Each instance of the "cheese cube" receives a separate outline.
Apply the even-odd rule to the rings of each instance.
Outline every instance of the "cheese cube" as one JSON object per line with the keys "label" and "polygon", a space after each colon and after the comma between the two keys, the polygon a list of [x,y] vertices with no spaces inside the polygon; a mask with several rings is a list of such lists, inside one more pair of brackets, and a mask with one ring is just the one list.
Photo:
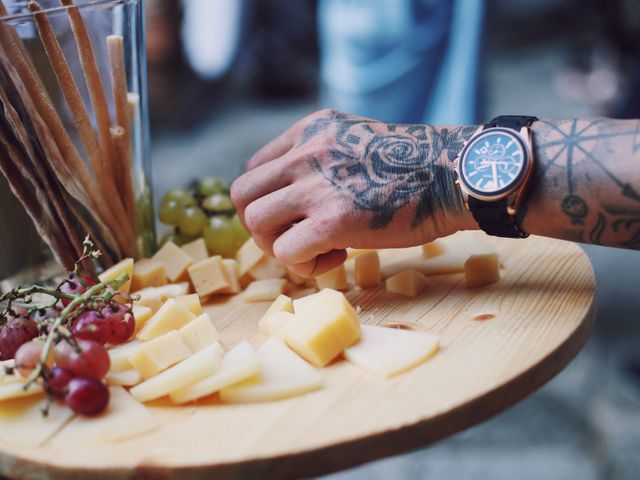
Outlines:
{"label": "cheese cube", "polygon": [[110,372],[123,372],[132,369],[133,367],[129,360],[130,355],[142,345],[138,340],[133,340],[126,343],[109,349],[108,352],[110,359]]}
{"label": "cheese cube", "polygon": [[408,370],[424,362],[437,352],[439,345],[439,340],[437,335],[425,332],[413,331],[367,325],[362,325],[361,338],[358,343],[346,349],[344,353],[346,359],[359,366],[375,374],[385,377],[389,377]]}
{"label": "cheese cube", "polygon": [[174,299],[169,299],[163,305],[153,316],[140,331],[137,335],[137,338],[142,341],[147,341],[172,330],[177,330],[188,323],[195,318],[194,314]]}
{"label": "cheese cube", "polygon": [[142,305],[134,304],[132,311],[135,321],[135,333],[139,332],[139,331],[147,322],[153,315],[153,310],[150,308]]}
{"label": "cheese cube", "polygon": [[229,281],[227,280],[221,256],[217,255],[197,263],[189,267],[188,272],[197,294],[202,298],[230,287]]}
{"label": "cheese cube", "polygon": [[312,286],[312,287],[300,289],[289,292],[289,296],[294,300],[295,300],[309,296],[318,292],[318,288],[316,286]]}
{"label": "cheese cube", "polygon": [[278,400],[295,396],[317,390],[322,387],[322,378],[318,371],[312,367],[290,350],[279,340],[270,338],[259,347],[257,352],[261,365],[261,374],[234,386],[221,390],[220,395],[221,399],[226,402],[258,402]]}
{"label": "cheese cube", "polygon": [[208,314],[204,313],[184,326],[179,331],[180,335],[191,351],[195,353],[207,347],[215,342],[219,339],[219,335]]}
{"label": "cheese cube", "polygon": [[373,251],[358,255],[355,259],[355,284],[363,288],[376,286],[381,283],[380,263],[377,251]]}
{"label": "cheese cube", "polygon": [[391,277],[386,280],[386,290],[393,293],[397,293],[408,296],[415,296],[422,292],[428,285],[428,281],[426,277],[419,272],[412,270],[407,270]]}
{"label": "cheese cube", "polygon": [[493,253],[471,255],[464,264],[465,278],[466,286],[471,288],[483,286],[497,282],[500,278],[500,262],[497,254]]}
{"label": "cheese cube", "polygon": [[166,274],[169,281],[174,282],[186,279],[188,267],[193,264],[193,259],[173,242],[169,241],[155,253],[152,259],[158,261],[164,265]]}
{"label": "cheese cube", "polygon": [[191,385],[213,374],[218,368],[224,352],[220,344],[216,342],[186,359],[151,378],[135,386],[130,390],[130,394],[137,400],[141,402],[145,402],[160,398],[174,391]]}
{"label": "cheese cube", "polygon": [[188,295],[182,295],[175,298],[176,302],[180,304],[197,316],[201,315],[203,312],[201,303],[198,294],[190,294]]}
{"label": "cheese cube", "polygon": [[186,295],[189,291],[189,282],[182,282],[175,284],[168,284],[163,286],[146,288],[134,293],[140,297],[136,302],[136,305],[140,305],[150,307],[154,313],[169,299],[179,297],[177,296]]}
{"label": "cheese cube", "polygon": [[443,242],[439,240],[436,240],[431,242],[426,243],[422,246],[423,254],[423,258],[432,258],[441,255],[445,253],[445,248]]}
{"label": "cheese cube", "polygon": [[356,342],[360,336],[360,325],[358,315],[342,293],[332,289],[324,289],[318,293],[307,297],[302,301],[298,300],[294,304],[296,320],[287,323],[282,329],[282,333],[286,342],[294,351],[313,364],[320,366],[325,366],[346,348]]}
{"label": "cheese cube", "polygon": [[220,293],[228,293],[235,294],[241,291],[240,279],[239,270],[239,266],[238,262],[234,259],[230,259],[222,258],[223,265],[227,280],[230,286],[220,291]]}
{"label": "cheese cube", "polygon": [[102,273],[98,277],[100,282],[109,282],[118,279],[122,274],[126,274],[128,276],[128,280],[117,289],[120,291],[129,294],[134,271],[134,262],[132,258],[126,258]]}
{"label": "cheese cube", "polygon": [[317,276],[316,278],[317,288],[322,289],[346,290],[349,288],[344,263],[336,268]]}
{"label": "cheese cube", "polygon": [[191,351],[182,339],[179,331],[173,330],[144,343],[129,356],[129,361],[134,368],[146,379],[150,378],[169,367],[183,360],[191,355]]}
{"label": "cheese cube", "polygon": [[117,386],[133,386],[138,384],[142,381],[142,377],[140,373],[135,369],[131,368],[131,369],[119,372],[113,371],[108,372],[105,378],[107,384]]}
{"label": "cheese cube", "polygon": [[262,318],[266,317],[270,314],[278,312],[286,312],[293,313],[293,303],[291,299],[287,295],[281,294],[276,298],[265,313]]}
{"label": "cheese cube", "polygon": [[280,295],[284,294],[288,284],[286,279],[269,279],[265,280],[257,280],[249,284],[243,294],[243,297],[246,302],[255,302],[275,300]]}
{"label": "cheese cube", "polygon": [[157,260],[149,259],[141,259],[134,264],[131,290],[134,292],[149,287],[153,287],[165,285],[167,282],[167,277],[164,264]]}
{"label": "cheese cube", "polygon": [[193,241],[183,245],[181,247],[184,252],[192,258],[194,263],[199,262],[208,258],[209,256],[205,241],[202,237]]}
{"label": "cheese cube", "polygon": [[274,278],[283,278],[287,273],[287,268],[278,260],[272,257],[266,255],[252,267],[249,270],[250,275],[256,280],[260,280]]}
{"label": "cheese cube", "polygon": [[207,396],[248,379],[260,373],[261,369],[260,360],[252,346],[247,341],[243,341],[233,349],[226,353],[221,362],[220,367],[214,374],[190,386],[185,387],[175,391],[170,394],[171,401],[175,404],[181,404]]}
{"label": "cheese cube", "polygon": [[368,253],[377,251],[374,249],[365,249],[351,248],[347,248],[347,258],[350,259],[355,258],[359,256]]}
{"label": "cheese cube", "polygon": [[276,337],[282,339],[283,337],[282,331],[285,325],[296,318],[292,312],[282,311],[266,314],[261,318],[258,324],[259,330],[266,335]]}
{"label": "cheese cube", "polygon": [[242,277],[261,260],[266,257],[266,254],[260,249],[252,238],[250,238],[241,246],[236,255],[236,258],[239,264],[239,271],[240,277]]}

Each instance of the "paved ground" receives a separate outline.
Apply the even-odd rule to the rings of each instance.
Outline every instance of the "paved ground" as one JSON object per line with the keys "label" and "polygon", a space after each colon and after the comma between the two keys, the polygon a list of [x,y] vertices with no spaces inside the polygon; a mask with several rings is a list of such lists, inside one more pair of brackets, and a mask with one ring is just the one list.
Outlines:
{"label": "paved ground", "polygon": [[[637,480],[640,475],[640,380],[628,373],[628,362],[632,355],[640,356],[640,253],[591,247],[586,250],[593,261],[598,287],[597,323],[593,337],[580,355],[556,378],[532,396],[495,418],[426,449],[380,461],[327,477],[334,480],[424,478],[469,479],[522,479]],[[221,109],[198,130],[178,136],[166,136],[154,139],[155,184],[158,192],[188,182],[194,173],[220,175],[230,180],[242,171],[243,164],[258,147],[316,106],[312,103],[288,104],[255,104],[230,100],[226,108]],[[564,98],[554,89],[554,73],[564,60],[562,49],[547,49],[514,52],[502,51],[499,57],[490,59],[487,118],[496,113],[526,112],[545,117],[589,114],[588,109]]]}

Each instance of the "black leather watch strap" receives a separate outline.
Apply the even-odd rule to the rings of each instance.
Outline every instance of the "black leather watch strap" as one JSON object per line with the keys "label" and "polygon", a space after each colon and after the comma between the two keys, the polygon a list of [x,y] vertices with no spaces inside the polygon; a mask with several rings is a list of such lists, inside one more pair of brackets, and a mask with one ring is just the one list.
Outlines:
{"label": "black leather watch strap", "polygon": [[[468,201],[470,210],[475,219],[483,231],[490,235],[509,238],[525,238],[529,235],[520,228],[518,219],[514,216],[510,215],[507,210],[507,198],[497,201],[485,201],[469,196]],[[508,115],[496,117],[486,124],[484,129],[498,127],[513,129],[519,132],[522,127],[531,125],[538,118],[530,116],[519,116]]]}

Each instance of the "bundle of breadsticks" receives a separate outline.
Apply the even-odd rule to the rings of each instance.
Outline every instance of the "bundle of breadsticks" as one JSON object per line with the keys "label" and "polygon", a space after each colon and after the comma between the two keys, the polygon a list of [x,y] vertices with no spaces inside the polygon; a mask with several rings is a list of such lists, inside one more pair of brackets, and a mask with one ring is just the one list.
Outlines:
{"label": "bundle of breadsticks", "polygon": [[[11,189],[31,217],[38,231],[62,265],[69,270],[81,253],[83,236],[88,233],[103,253],[102,262],[105,267],[126,256],[137,256],[136,202],[132,181],[132,130],[137,112],[137,95],[128,92],[122,36],[112,35],[106,38],[115,119],[111,118],[104,84],[101,79],[92,42],[78,6],[71,0],[58,0],[66,11],[81,63],[82,79],[75,79],[47,14],[35,0],[27,2],[43,47],[71,117],[72,126],[66,126],[49,94],[32,58],[17,32],[9,23],[0,21],[0,171],[8,180]],[[83,80],[89,93],[89,107],[83,100],[77,80]],[[5,5],[0,1],[0,16],[7,16]],[[78,147],[72,139],[75,134],[80,140]],[[93,111],[94,123],[88,112]]]}

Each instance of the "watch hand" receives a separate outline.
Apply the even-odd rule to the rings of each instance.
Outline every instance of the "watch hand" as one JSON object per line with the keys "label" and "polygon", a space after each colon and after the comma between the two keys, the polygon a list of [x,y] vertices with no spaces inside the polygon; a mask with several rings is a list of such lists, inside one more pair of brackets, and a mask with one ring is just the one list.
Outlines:
{"label": "watch hand", "polygon": [[493,179],[495,187],[497,187],[498,183],[497,168],[497,166],[496,162],[491,162],[492,171]]}

